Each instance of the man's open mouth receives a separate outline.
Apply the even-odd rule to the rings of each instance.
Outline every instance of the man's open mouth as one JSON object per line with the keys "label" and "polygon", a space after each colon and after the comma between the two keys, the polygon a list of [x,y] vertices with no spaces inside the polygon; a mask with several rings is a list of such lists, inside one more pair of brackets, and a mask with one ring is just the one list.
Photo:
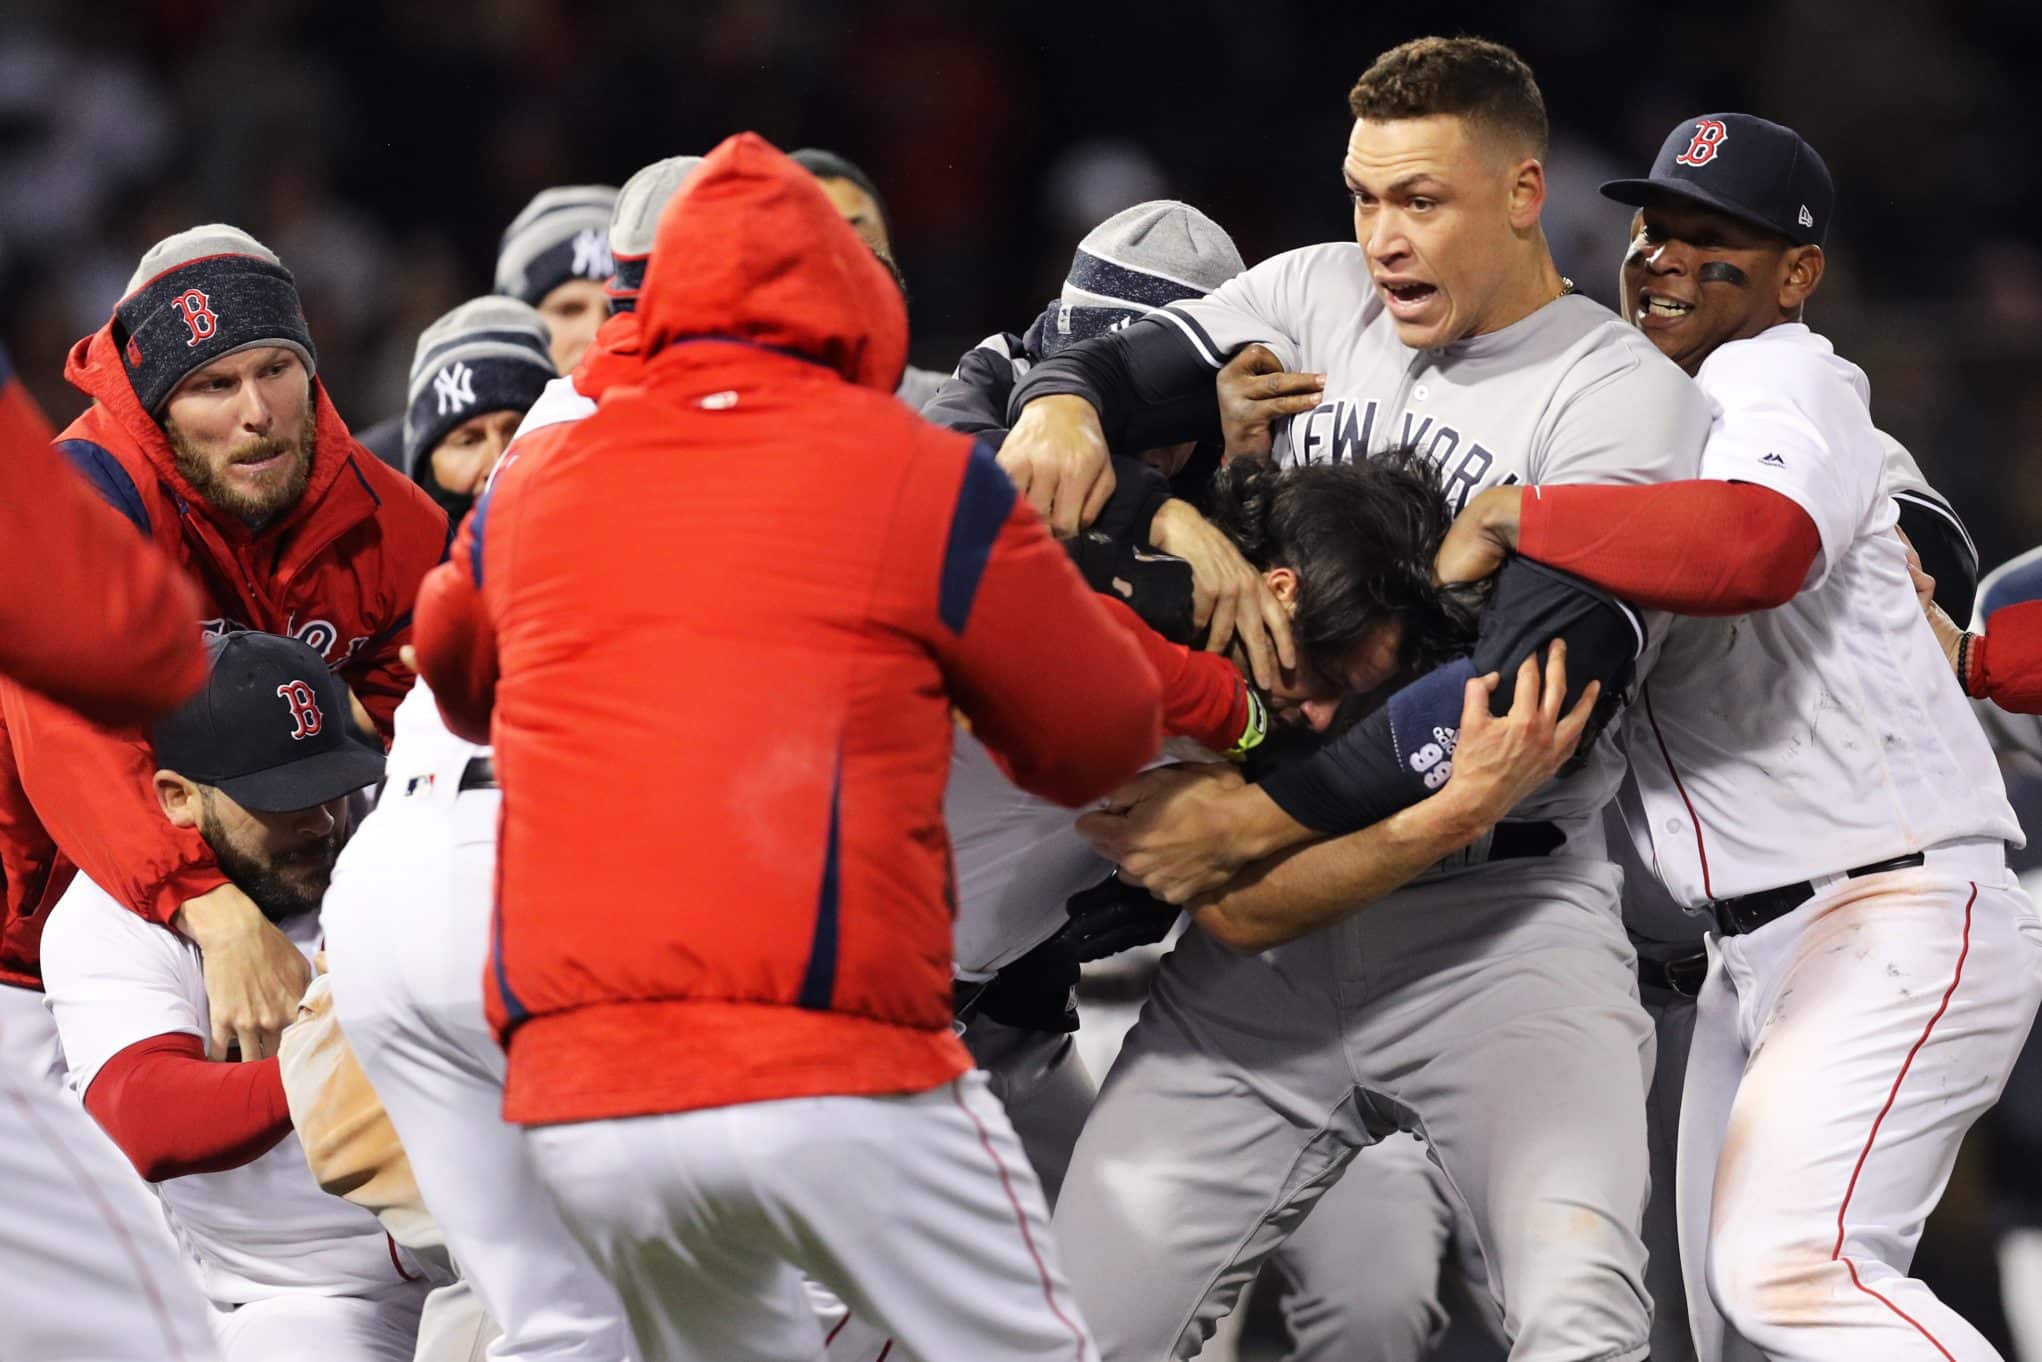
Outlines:
{"label": "man's open mouth", "polygon": [[1683,317],[1693,310],[1693,304],[1649,291],[1640,295],[1639,310],[1646,315],[1665,318]]}

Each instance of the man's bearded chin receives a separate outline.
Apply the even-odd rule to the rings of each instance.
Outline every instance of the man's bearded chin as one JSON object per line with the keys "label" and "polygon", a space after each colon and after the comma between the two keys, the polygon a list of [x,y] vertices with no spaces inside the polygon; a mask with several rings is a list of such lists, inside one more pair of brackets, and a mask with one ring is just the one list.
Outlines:
{"label": "man's bearded chin", "polygon": [[320,908],[345,834],[339,827],[316,843],[307,843],[289,853],[266,861],[231,844],[216,821],[209,819],[200,828],[227,879],[249,897],[272,924]]}
{"label": "man's bearded chin", "polygon": [[[177,470],[206,502],[234,516],[256,530],[296,504],[305,492],[310,477],[315,439],[315,424],[308,413],[295,447],[297,455],[285,480],[266,492],[251,495],[227,480],[224,467],[217,472],[208,456],[194,448],[174,423],[166,422],[165,429]],[[255,438],[235,448],[226,461],[228,465],[259,461],[294,449],[292,442],[273,436]]]}

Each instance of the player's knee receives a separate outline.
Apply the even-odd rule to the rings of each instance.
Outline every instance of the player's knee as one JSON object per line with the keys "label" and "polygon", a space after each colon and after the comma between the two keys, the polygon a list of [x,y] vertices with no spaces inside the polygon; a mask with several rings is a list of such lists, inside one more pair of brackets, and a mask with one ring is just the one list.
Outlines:
{"label": "player's knee", "polygon": [[1760,1212],[1726,1216],[1715,1226],[1707,1249],[1706,1276],[1711,1298],[1728,1324],[1754,1345],[1770,1354],[1784,1334],[1822,1321],[1827,1303],[1833,1300],[1843,1267],[1831,1257],[1830,1247],[1820,1236],[1789,1224],[1783,1218]]}

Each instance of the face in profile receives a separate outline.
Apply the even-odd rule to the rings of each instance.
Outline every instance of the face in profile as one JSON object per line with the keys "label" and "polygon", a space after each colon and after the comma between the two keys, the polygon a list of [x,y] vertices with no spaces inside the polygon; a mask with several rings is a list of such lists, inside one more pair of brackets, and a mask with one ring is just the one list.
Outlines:
{"label": "face in profile", "polygon": [[254,527],[265,525],[295,505],[309,483],[313,460],[315,424],[309,374],[295,350],[279,346],[261,346],[229,354],[191,373],[173,390],[163,409],[163,425],[179,472],[204,501]]}
{"label": "face in profile", "polygon": [[1535,160],[1512,155],[1501,134],[1486,134],[1466,119],[1448,114],[1388,121],[1357,119],[1351,131],[1342,172],[1353,203],[1355,233],[1378,293],[1404,344],[1417,349],[1436,348],[1484,330],[1502,284],[1515,267],[1517,234],[1535,225],[1544,185]]}
{"label": "face in profile", "polygon": [[537,303],[536,308],[548,327],[551,339],[551,356],[557,372],[564,375],[571,371],[594,341],[597,331],[610,312],[603,282],[575,277],[554,287]]}
{"label": "face in profile", "polygon": [[872,196],[852,180],[835,177],[818,177],[821,186],[839,212],[871,249],[891,263],[893,256],[884,218]]}

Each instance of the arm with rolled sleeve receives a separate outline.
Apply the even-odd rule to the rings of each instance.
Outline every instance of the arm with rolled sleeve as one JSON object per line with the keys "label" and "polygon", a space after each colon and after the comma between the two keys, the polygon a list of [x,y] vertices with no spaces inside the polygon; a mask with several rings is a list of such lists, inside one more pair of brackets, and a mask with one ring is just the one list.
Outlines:
{"label": "arm with rolled sleeve", "polygon": [[943,531],[933,641],[954,702],[1018,787],[1071,808],[1095,800],[1132,776],[1157,753],[1160,743],[1161,705],[1159,679],[1124,626],[1112,619],[996,463],[989,447],[979,442],[963,462]]}

